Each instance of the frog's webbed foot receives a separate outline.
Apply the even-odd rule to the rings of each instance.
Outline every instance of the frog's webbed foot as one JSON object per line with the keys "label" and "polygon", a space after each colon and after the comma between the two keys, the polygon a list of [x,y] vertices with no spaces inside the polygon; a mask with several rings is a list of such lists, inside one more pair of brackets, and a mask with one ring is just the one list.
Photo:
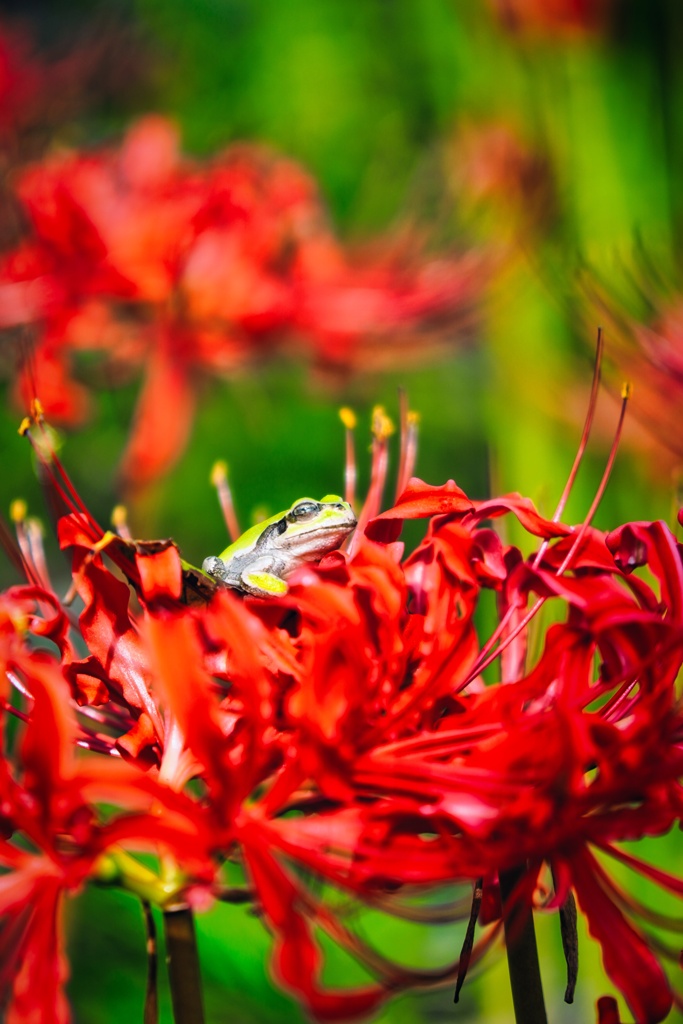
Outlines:
{"label": "frog's webbed foot", "polygon": [[269,572],[253,569],[243,571],[240,577],[241,589],[254,596],[265,598],[285,596],[289,589],[286,581]]}
{"label": "frog's webbed foot", "polygon": [[202,564],[202,571],[218,582],[225,582],[226,574],[226,567],[222,559],[217,556],[210,556],[205,558]]}

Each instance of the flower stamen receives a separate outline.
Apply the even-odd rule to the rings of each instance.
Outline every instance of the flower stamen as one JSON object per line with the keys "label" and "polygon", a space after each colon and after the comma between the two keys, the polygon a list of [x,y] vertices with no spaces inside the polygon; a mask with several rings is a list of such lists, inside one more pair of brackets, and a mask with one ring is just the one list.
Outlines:
{"label": "flower stamen", "polygon": [[591,506],[567,555],[560,566],[556,571],[555,575],[559,577],[568,568],[588,529],[603,496],[610,477],[618,449],[628,402],[632,393],[632,387],[629,381],[622,385],[621,397],[622,401],[619,419],[605,469]]}
{"label": "flower stamen", "polygon": [[357,476],[357,469],[356,465],[354,433],[357,423],[356,414],[348,407],[342,407],[339,411],[340,418],[345,428],[345,500],[354,508]]}
{"label": "flower stamen", "polygon": [[417,445],[419,414],[409,409],[404,389],[400,389],[399,393],[400,411],[400,453],[395,495],[395,503],[403,491],[413,473],[417,454]]}
{"label": "flower stamen", "polygon": [[[625,382],[622,387],[622,403],[618,422],[614,438],[603,474],[594,499],[584,520],[565,558],[554,574],[558,577],[567,571],[583,540],[603,496],[612,471],[619,444],[627,406],[633,389],[629,382]],[[481,654],[467,678],[458,689],[462,690],[502,653],[530,622],[545,603],[548,598],[544,596],[539,598],[494,651],[483,658]],[[501,621],[482,651],[489,651],[509,621],[514,609],[514,605],[510,605]]]}
{"label": "flower stamen", "polygon": [[349,544],[348,551],[349,555],[353,554],[358,543],[358,539],[363,536],[368,522],[380,513],[388,466],[388,439],[395,431],[394,425],[382,406],[376,405],[372,411],[371,428],[373,436],[370,484],[365,502],[358,517],[358,524]]}
{"label": "flower stamen", "polygon": [[210,482],[215,487],[226,527],[231,541],[237,540],[241,533],[233,502],[232,494],[228,479],[228,464],[223,460],[217,460],[213,465],[210,476]]}

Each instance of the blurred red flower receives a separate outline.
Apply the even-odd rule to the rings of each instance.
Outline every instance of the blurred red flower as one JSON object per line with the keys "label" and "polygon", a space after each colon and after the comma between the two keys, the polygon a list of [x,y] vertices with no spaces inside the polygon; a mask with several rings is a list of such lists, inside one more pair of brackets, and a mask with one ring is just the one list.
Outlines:
{"label": "blurred red flower", "polygon": [[72,361],[77,351],[95,350],[104,358],[107,384],[143,369],[144,384],[122,472],[129,485],[143,484],[164,471],[182,453],[191,427],[198,374],[227,375],[248,359],[259,359],[277,343],[297,339],[321,366],[337,372],[395,364],[397,358],[423,361],[430,351],[459,343],[472,324],[484,266],[480,255],[428,257],[413,238],[394,243],[365,258],[347,253],[331,230],[314,181],[292,161],[254,146],[237,145],[204,166],[180,157],[175,126],[161,117],[149,116],[132,127],[118,149],[59,154],[25,169],[15,185],[31,230],[25,241],[6,254],[0,268],[1,325],[35,324],[37,333],[30,374],[20,384],[29,396],[39,393],[48,414],[70,424],[81,422],[88,414],[87,392],[71,376]]}

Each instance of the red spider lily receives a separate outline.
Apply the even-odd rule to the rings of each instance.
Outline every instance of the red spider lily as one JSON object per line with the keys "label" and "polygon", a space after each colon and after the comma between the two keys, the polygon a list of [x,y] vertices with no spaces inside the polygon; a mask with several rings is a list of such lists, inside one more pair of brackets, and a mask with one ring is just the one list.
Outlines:
{"label": "red spider lily", "polygon": [[[579,547],[571,535],[548,548],[536,568],[520,561],[504,581],[508,602],[526,604],[526,593],[562,596],[570,612],[566,623],[549,629],[540,661],[525,678],[515,676],[473,698],[461,697],[479,723],[497,723],[495,738],[487,734],[473,744],[469,716],[458,708],[458,718],[443,717],[433,738],[392,745],[387,763],[377,752],[370,763],[368,781],[376,785],[376,773],[385,772],[395,788],[399,771],[403,785],[424,800],[424,765],[415,762],[420,751],[428,752],[441,822],[453,815],[460,834],[453,837],[455,874],[482,875],[526,863],[535,882],[543,859],[552,866],[557,892],[551,905],[560,906],[572,886],[603,951],[606,970],[623,992],[638,1020],[661,1021],[671,1008],[672,997],[664,975],[641,932],[629,923],[626,913],[656,924],[672,924],[644,911],[616,887],[589,847],[621,860],[680,897],[683,893],[680,881],[618,850],[614,842],[671,830],[683,807],[683,719],[674,684],[681,665],[683,576],[680,547],[664,524],[630,524],[610,536],[587,530]],[[443,510],[444,492],[415,487],[424,493],[420,509],[412,496],[405,503],[406,517]],[[637,566],[646,564],[659,584],[659,592],[627,575]],[[378,518],[376,531],[401,512],[399,507]],[[557,575],[573,549],[571,578]],[[601,669],[594,679],[593,661],[597,653]],[[441,745],[437,733],[443,729],[448,739]],[[463,746],[457,751],[458,732],[462,730]]]}
{"label": "red spider lily", "polygon": [[[9,679],[31,694],[23,757],[30,770],[25,786],[45,811],[27,824],[10,802],[16,827],[59,864],[64,889],[80,885],[112,843],[162,841],[176,856],[181,879],[221,894],[214,871],[226,856],[241,859],[273,938],[276,976],[321,1019],[366,1014],[392,991],[454,976],[457,963],[411,972],[370,948],[310,882],[311,875],[351,901],[410,916],[412,899],[445,883],[483,879],[488,901],[499,877],[518,872],[512,902],[559,910],[573,891],[602,950],[606,970],[640,1021],[660,1022],[672,1006],[672,994],[655,952],[670,953],[646,928],[676,926],[632,899],[613,882],[602,861],[615,858],[680,897],[681,881],[623,851],[622,841],[669,831],[683,810],[683,718],[675,686],[683,655],[683,567],[679,545],[662,523],[631,523],[606,536],[586,523],[575,529],[543,516],[519,494],[473,502],[452,482],[436,488],[410,478],[392,509],[379,514],[389,426],[379,410],[375,417],[374,468],[368,506],[359,515],[366,536],[291,577],[288,595],[267,601],[235,595],[183,566],[172,542],[142,543],[104,535],[88,514],[54,456],[48,465],[69,513],[60,520],[60,542],[72,552],[75,589],[84,601],[78,628],[88,654],[77,658],[70,642],[71,621],[28,564],[33,585],[9,593],[10,640],[16,647],[17,624],[55,643],[82,722],[75,734],[73,712],[62,708],[58,721],[68,723],[55,738],[39,669],[45,655],[8,655]],[[376,980],[357,990],[330,990],[322,978],[321,930],[363,962]],[[511,513],[541,545],[530,558],[502,542],[489,523]],[[487,643],[480,645],[473,618],[484,588],[496,593],[501,622]],[[113,824],[99,824],[93,802],[98,784],[120,779],[117,801],[127,813]],[[404,519],[429,518],[426,538],[407,559],[397,538]],[[541,605],[553,601],[567,612],[546,631],[536,660],[529,653]],[[172,815],[168,833],[162,833],[148,803],[155,794]],[[502,681],[485,686],[481,672],[499,656]],[[75,760],[67,736],[94,752]],[[54,922],[56,898],[45,896],[45,921]],[[130,765],[106,759],[106,772],[96,767],[106,753],[123,755]],[[497,930],[495,923],[474,950],[480,956]],[[183,841],[192,831],[201,838],[190,852]],[[89,816],[74,818],[76,793]],[[68,876],[62,854],[63,835],[69,838]],[[406,453],[398,479],[409,476],[411,457]]]}
{"label": "red spider lily", "polygon": [[[555,575],[577,539],[562,526],[545,520],[518,496],[472,505],[455,487],[427,488],[414,481],[399,504],[374,523],[396,523],[394,516],[455,510],[433,523],[429,536],[402,567],[396,547],[364,543],[348,563],[338,554],[294,578],[288,599],[270,604],[218,594],[202,615],[214,676],[232,684],[231,729],[251,704],[251,738],[245,730],[228,766],[218,720],[205,732],[209,712],[198,710],[195,694],[211,690],[200,669],[177,671],[183,655],[199,666],[202,647],[184,633],[176,614],[153,619],[158,672],[189,748],[202,768],[219,820],[231,821],[270,921],[282,936],[280,971],[283,980],[303,989],[282,963],[301,963],[302,927],[282,908],[282,888],[294,887],[305,906],[304,886],[282,871],[273,855],[254,851],[269,848],[367,899],[376,890],[488,875],[529,862],[529,896],[544,861],[552,868],[557,888],[549,906],[559,906],[572,886],[603,949],[607,969],[641,1020],[662,1020],[672,996],[649,948],[620,910],[629,904],[591,854],[589,846],[623,859],[613,842],[648,832],[667,831],[681,811],[682,721],[675,708],[673,684],[681,661],[681,561],[674,540],[663,525],[631,526],[608,538],[590,529],[584,536],[570,578]],[[471,617],[481,585],[500,589],[503,608],[525,603],[530,592],[562,599],[570,609],[567,623],[549,629],[543,655],[530,674],[475,693],[458,692],[475,676],[477,650]],[[511,509],[540,536],[559,535],[535,569],[499,545],[477,522]],[[660,595],[621,571],[608,549],[627,570],[646,562],[662,586]],[[270,787],[256,803],[239,806],[260,779],[271,778]],[[319,808],[318,813],[292,819],[285,815],[291,806]],[[277,877],[278,901],[264,878],[264,862]],[[680,894],[676,881],[660,872],[656,880]],[[591,668],[597,652],[603,667],[597,681]],[[179,566],[168,598],[180,593]],[[306,993],[310,1005],[325,1013],[314,992]]]}
{"label": "red spider lily", "polygon": [[[0,987],[4,1002],[11,993],[6,1019],[10,1022],[32,1020],[69,1021],[69,1012],[62,990],[67,971],[62,949],[61,920],[64,895],[76,893],[90,875],[96,872],[102,854],[125,847],[168,851],[183,864],[188,877],[212,877],[207,831],[200,816],[189,802],[119,761],[75,758],[76,721],[58,659],[48,653],[29,650],[25,640],[30,632],[53,637],[62,631],[61,614],[55,611],[54,596],[35,587],[16,587],[3,595],[0,610],[0,647],[3,720],[9,715],[9,683],[15,683],[27,700],[27,713],[16,712],[25,722],[19,740],[4,750],[0,768],[0,811],[2,826],[0,861],[5,871],[0,881],[0,944],[2,964]],[[106,800],[120,810],[106,822],[100,818],[97,805]],[[48,608],[49,618],[44,619],[38,610]]]}
{"label": "red spider lily", "polygon": [[454,343],[471,324],[483,269],[481,256],[426,258],[412,238],[360,259],[346,252],[329,227],[318,192],[311,178],[295,163],[258,148],[237,145],[204,166],[181,158],[175,126],[160,117],[146,117],[131,129],[118,149],[58,155],[29,167],[18,177],[17,192],[31,227],[30,236],[5,255],[0,272],[3,327],[32,323],[38,333],[30,373],[22,376],[23,393],[40,394],[48,414],[74,425],[88,416],[87,392],[71,379],[73,356],[82,349],[96,350],[105,359],[108,383],[143,370],[145,375],[135,426],[123,464],[123,476],[131,485],[143,484],[164,471],[183,450],[192,424],[198,376],[229,374],[247,359],[260,358],[283,339],[297,339],[321,366],[345,371],[412,358]]}

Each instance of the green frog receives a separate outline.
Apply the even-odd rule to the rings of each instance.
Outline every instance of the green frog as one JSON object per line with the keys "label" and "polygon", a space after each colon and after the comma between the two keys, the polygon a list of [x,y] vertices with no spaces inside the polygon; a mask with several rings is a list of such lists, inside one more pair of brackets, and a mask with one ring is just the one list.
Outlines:
{"label": "green frog", "polygon": [[287,578],[301,565],[317,561],[327,553],[337,548],[357,525],[356,517],[349,503],[336,495],[327,495],[319,501],[306,497],[298,499],[290,508],[249,529],[218,556],[210,556],[203,561],[202,571],[216,581],[258,597],[284,596],[288,590]]}

